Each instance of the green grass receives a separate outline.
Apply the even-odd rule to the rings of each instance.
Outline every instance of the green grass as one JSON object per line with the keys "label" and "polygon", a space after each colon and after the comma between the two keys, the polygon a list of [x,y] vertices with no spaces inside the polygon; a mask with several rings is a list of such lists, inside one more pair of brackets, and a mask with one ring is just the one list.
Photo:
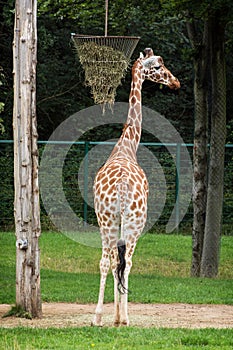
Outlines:
{"label": "green grass", "polygon": [[201,349],[210,350],[214,349],[225,350],[232,349],[233,345],[233,330],[228,329],[222,330],[211,329],[197,330],[175,329],[158,329],[152,328],[148,329],[132,328],[92,328],[84,327],[76,329],[75,328],[55,329],[30,329],[26,328],[4,329],[0,329],[0,348],[6,350],[19,350],[46,349],[67,350],[78,349],[83,350],[92,349],[105,350],[103,349],[135,350],[139,349],[144,350],[165,349],[169,350],[190,349],[196,350]]}
{"label": "green grass", "polygon": [[[149,303],[170,303],[174,302],[195,303],[233,304],[232,292],[233,288],[233,256],[232,251],[233,237],[222,237],[221,258],[218,278],[214,279],[196,278],[189,278],[191,259],[191,237],[179,235],[158,235],[146,234],[139,241],[134,255],[132,271],[130,275],[129,287],[132,292],[129,296],[129,301]],[[98,295],[99,283],[99,262],[101,255],[101,250],[81,245],[58,233],[43,233],[40,239],[41,259],[41,289],[43,301],[56,301],[90,303],[96,303]],[[1,248],[0,261],[0,303],[8,303],[13,304],[15,300],[15,236],[11,233],[0,233],[0,244]],[[113,282],[111,272],[108,277],[105,296],[105,302],[113,302]]]}
{"label": "green grass", "polygon": [[[209,279],[189,278],[191,259],[191,237],[178,235],[153,235],[147,234],[139,240],[134,256],[132,272],[130,276],[130,288],[132,292],[129,296],[129,301],[151,303],[155,302],[169,303],[176,302],[199,303],[233,304],[232,296],[233,284],[233,258],[232,249],[233,237],[223,237],[222,241],[219,277],[215,279]],[[202,350],[229,350],[233,348],[233,329],[164,329],[131,327],[127,328],[98,328],[88,327],[55,329],[51,327],[47,329],[17,327],[10,329],[0,328],[0,349],[9,350],[59,349],[66,350],[78,349],[83,350],[91,349],[148,350],[160,349],[175,350]],[[101,250],[83,246],[58,233],[43,233],[40,240],[41,258],[41,288],[43,301],[56,301],[90,303],[97,303],[99,284],[99,260],[101,256]],[[13,233],[0,233],[0,244],[1,248],[0,261],[0,303],[15,304],[15,238]],[[113,301],[113,283],[111,274],[109,274],[107,284],[105,298],[106,302]]]}

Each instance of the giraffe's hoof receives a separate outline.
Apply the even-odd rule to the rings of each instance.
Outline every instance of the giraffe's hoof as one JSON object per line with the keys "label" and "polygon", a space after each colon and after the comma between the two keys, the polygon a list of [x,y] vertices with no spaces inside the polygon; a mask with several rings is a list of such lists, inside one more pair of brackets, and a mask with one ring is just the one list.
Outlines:
{"label": "giraffe's hoof", "polygon": [[96,324],[93,322],[91,322],[91,326],[94,327],[103,327],[103,326],[102,322],[101,324]]}
{"label": "giraffe's hoof", "polygon": [[91,322],[91,326],[96,327],[103,327],[103,326],[102,322],[98,324],[93,321]]}
{"label": "giraffe's hoof", "polygon": [[125,321],[121,321],[121,326],[129,326],[130,322],[129,324],[129,320],[123,320]]}
{"label": "giraffe's hoof", "polygon": [[114,327],[119,327],[120,326],[120,322],[118,321],[114,321]]}
{"label": "giraffe's hoof", "polygon": [[95,315],[92,322],[91,321],[91,326],[93,326],[102,327],[103,325],[101,318],[101,316],[99,315]]}

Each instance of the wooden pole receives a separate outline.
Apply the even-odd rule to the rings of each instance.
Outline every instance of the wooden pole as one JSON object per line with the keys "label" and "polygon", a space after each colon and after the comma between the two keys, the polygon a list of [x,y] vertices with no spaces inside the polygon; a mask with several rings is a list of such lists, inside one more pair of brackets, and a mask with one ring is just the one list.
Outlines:
{"label": "wooden pole", "polygon": [[16,249],[16,305],[26,311],[33,317],[41,317],[40,277],[40,263],[39,238],[41,232],[40,223],[39,189],[38,180],[38,162],[36,104],[36,75],[37,53],[37,0],[16,0],[15,5],[15,19],[13,49],[14,104],[13,113],[14,153],[14,175],[15,197],[14,207],[15,219]]}

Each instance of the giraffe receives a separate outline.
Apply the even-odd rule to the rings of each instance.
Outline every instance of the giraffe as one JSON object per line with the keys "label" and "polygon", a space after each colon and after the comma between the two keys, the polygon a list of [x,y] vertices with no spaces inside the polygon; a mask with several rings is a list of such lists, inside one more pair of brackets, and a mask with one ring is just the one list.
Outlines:
{"label": "giraffe", "polygon": [[129,325],[128,310],[128,278],[132,265],[132,258],[137,242],[146,222],[147,212],[148,182],[144,172],[137,162],[136,152],[140,141],[141,133],[142,114],[141,107],[141,94],[142,84],[145,79],[158,83],[164,84],[173,89],[179,89],[180,83],[164,65],[162,57],[154,55],[153,50],[149,48],[144,50],[145,56],[141,53],[132,68],[132,76],[131,89],[129,99],[129,107],[127,120],[120,137],[113,149],[107,161],[99,170],[96,175],[93,188],[94,192],[94,205],[102,241],[102,256],[100,262],[100,286],[98,302],[92,324],[98,326],[102,326],[102,319],[105,285],[109,268],[111,267],[114,279],[114,326]]}

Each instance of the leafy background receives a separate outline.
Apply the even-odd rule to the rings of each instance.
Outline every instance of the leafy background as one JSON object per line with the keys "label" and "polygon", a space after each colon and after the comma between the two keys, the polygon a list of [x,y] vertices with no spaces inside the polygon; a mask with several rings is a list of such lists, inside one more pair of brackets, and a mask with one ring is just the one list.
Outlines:
{"label": "leafy background", "polygon": [[[74,113],[93,105],[90,90],[84,86],[84,73],[71,41],[71,32],[86,34],[104,35],[105,13],[104,0],[95,0],[77,1],[63,0],[38,0],[38,54],[37,77],[37,109],[39,140],[47,140],[60,123]],[[152,47],[155,53],[162,56],[166,65],[181,82],[181,88],[179,92],[175,93],[167,88],[145,81],[143,88],[143,105],[155,110],[166,117],[178,131],[186,144],[193,141],[194,112],[192,51],[187,35],[185,21],[182,15],[182,4],[198,7],[196,2],[183,1],[180,6],[180,15],[172,9],[177,5],[178,1],[126,1],[109,1],[109,10],[108,31],[109,35],[127,35],[140,36],[141,39],[132,57],[131,65],[145,47]],[[12,74],[12,44],[14,32],[14,10],[15,0],[3,0],[0,4],[0,115],[0,140],[12,140],[13,87]],[[0,164],[1,182],[1,227],[8,226],[6,219],[13,218],[13,164],[12,145],[0,145],[1,159]],[[233,142],[233,101],[232,97],[233,81],[233,23],[229,20],[226,33],[227,87],[227,143]],[[233,159],[229,148],[226,159],[225,190],[225,199],[229,207],[226,216],[231,220],[233,201],[231,174]],[[106,139],[106,133],[113,138],[119,137],[122,128],[113,124],[105,128],[101,128],[85,135],[86,140],[100,141]],[[127,102],[130,89],[131,73],[129,67],[126,77],[117,91],[116,101]],[[74,181],[77,165],[72,161],[67,160],[66,172],[64,178],[67,183]],[[157,141],[149,134],[143,133],[142,138],[143,142]],[[204,7],[209,1],[205,0],[196,11],[201,17]],[[166,158],[162,159],[166,164],[167,170],[172,164]],[[81,198],[76,205],[79,211],[82,205]],[[233,3],[228,1],[224,2],[233,10]],[[216,6],[223,2],[215,0],[211,5]],[[72,189],[72,185],[67,191],[67,197]],[[78,150],[76,158],[80,155]]]}

